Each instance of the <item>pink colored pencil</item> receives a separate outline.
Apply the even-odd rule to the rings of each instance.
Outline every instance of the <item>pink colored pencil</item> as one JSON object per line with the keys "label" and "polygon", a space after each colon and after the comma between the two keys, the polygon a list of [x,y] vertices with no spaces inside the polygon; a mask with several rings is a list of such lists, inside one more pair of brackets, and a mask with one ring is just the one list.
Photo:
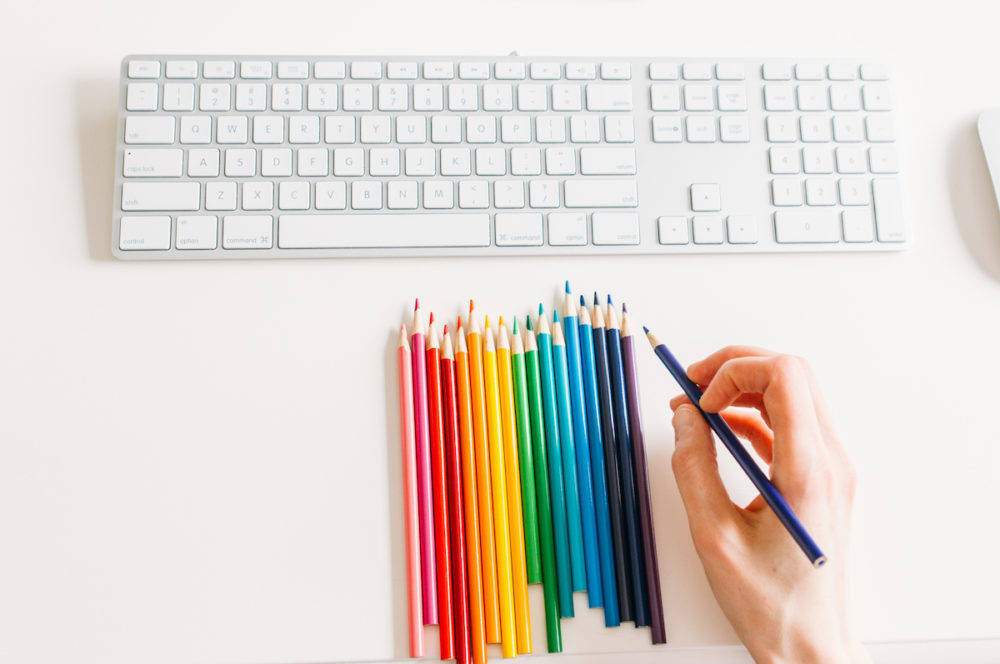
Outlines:
{"label": "pink colored pencil", "polygon": [[399,343],[397,352],[399,383],[400,424],[404,475],[403,480],[407,573],[407,590],[410,657],[422,657],[424,653],[423,631],[421,621],[420,565],[418,535],[419,521],[418,517],[417,494],[416,450],[414,432],[414,413],[412,360],[405,325],[401,325]]}
{"label": "pink colored pencil", "polygon": [[423,624],[428,625],[438,624],[436,561],[432,499],[431,467],[426,360],[426,326],[418,298],[415,302],[412,333],[410,340],[412,351],[411,356],[413,383],[413,393],[416,451],[417,490],[423,607]]}

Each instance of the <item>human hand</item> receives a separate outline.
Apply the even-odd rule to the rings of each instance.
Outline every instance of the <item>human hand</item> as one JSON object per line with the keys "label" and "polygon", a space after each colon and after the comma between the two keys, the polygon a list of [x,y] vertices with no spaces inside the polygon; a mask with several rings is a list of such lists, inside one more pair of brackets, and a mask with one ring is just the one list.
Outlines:
{"label": "human hand", "polygon": [[719,412],[738,436],[747,439],[771,469],[770,478],[829,559],[824,566],[815,570],[760,495],[744,508],[732,503],[719,475],[714,437],[705,419],[684,395],[671,400],[676,443],[671,464],[687,514],[692,538],[717,602],[757,663],[846,663],[872,661],[853,633],[848,616],[846,560],[851,507],[855,486],[855,473],[839,441],[813,372],[803,359],[756,348],[733,346],[721,350],[688,367],[688,376],[705,390],[699,405],[707,412]]}

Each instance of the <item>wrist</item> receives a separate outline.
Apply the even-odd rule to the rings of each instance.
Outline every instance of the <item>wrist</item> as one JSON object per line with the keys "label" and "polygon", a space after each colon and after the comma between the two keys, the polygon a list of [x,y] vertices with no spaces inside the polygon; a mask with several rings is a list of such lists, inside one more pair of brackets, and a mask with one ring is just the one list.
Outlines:
{"label": "wrist", "polygon": [[861,642],[853,638],[831,639],[827,636],[822,637],[799,635],[788,639],[774,648],[761,653],[752,653],[757,664],[871,664],[872,660]]}

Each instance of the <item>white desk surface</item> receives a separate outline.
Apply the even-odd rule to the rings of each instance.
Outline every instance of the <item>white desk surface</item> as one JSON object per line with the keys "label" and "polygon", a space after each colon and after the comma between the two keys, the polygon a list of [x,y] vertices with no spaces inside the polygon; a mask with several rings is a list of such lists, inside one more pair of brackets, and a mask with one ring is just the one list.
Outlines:
{"label": "white desk surface", "polygon": [[[805,355],[820,375],[861,478],[852,558],[855,608],[860,634],[869,641],[947,640],[912,652],[937,661],[997,661],[1000,641],[950,642],[1000,637],[997,502],[1000,429],[996,406],[1000,368],[1000,221],[973,125],[980,109],[1000,104],[996,21],[983,2],[607,2],[285,2],[178,0],[158,3],[7,0],[0,9],[3,236],[0,245],[0,534],[0,653],[11,662],[291,662],[402,658],[405,653],[397,428],[390,347],[393,330],[416,293],[443,315],[472,294],[489,311],[522,312],[568,277],[578,288],[614,291],[689,362],[729,342],[753,343]],[[118,62],[131,52],[443,53],[502,54],[515,49],[524,54],[744,55],[881,57],[891,61],[903,140],[906,204],[918,245],[902,254],[446,260],[359,260],[125,264],[110,258],[109,239]],[[735,643],[697,564],[668,464],[672,443],[665,402],[677,389],[650,357],[640,366],[669,636],[657,661],[709,661],[714,655],[686,648]],[[646,649],[646,633],[602,629],[599,614],[582,610],[563,626],[570,651]],[[536,649],[545,649],[541,613],[535,612]],[[725,468],[734,488],[747,494],[738,473]]]}

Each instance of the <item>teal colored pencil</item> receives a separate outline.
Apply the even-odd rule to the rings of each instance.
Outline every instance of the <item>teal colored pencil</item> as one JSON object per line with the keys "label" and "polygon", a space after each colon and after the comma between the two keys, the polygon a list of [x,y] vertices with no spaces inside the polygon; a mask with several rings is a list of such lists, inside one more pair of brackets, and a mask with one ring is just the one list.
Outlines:
{"label": "teal colored pencil", "polygon": [[553,312],[554,318],[552,329],[553,366],[555,382],[557,414],[562,456],[563,474],[566,498],[573,587],[575,591],[587,591],[587,580],[582,527],[581,502],[579,487],[568,373],[565,340],[557,312]]}
{"label": "teal colored pencil", "polygon": [[576,460],[576,466],[581,514],[581,521],[589,608],[603,607],[601,568],[594,492],[583,382],[582,358],[576,306],[567,281],[565,285],[565,296],[563,324],[568,376],[568,382]]}
{"label": "teal colored pencil", "polygon": [[536,340],[538,346],[539,372],[541,382],[547,456],[552,503],[553,530],[555,542],[560,613],[564,617],[574,617],[572,570],[571,566],[570,541],[568,529],[566,492],[561,461],[562,457],[555,392],[556,392],[553,363],[552,339],[544,313],[540,305],[539,328]]}

